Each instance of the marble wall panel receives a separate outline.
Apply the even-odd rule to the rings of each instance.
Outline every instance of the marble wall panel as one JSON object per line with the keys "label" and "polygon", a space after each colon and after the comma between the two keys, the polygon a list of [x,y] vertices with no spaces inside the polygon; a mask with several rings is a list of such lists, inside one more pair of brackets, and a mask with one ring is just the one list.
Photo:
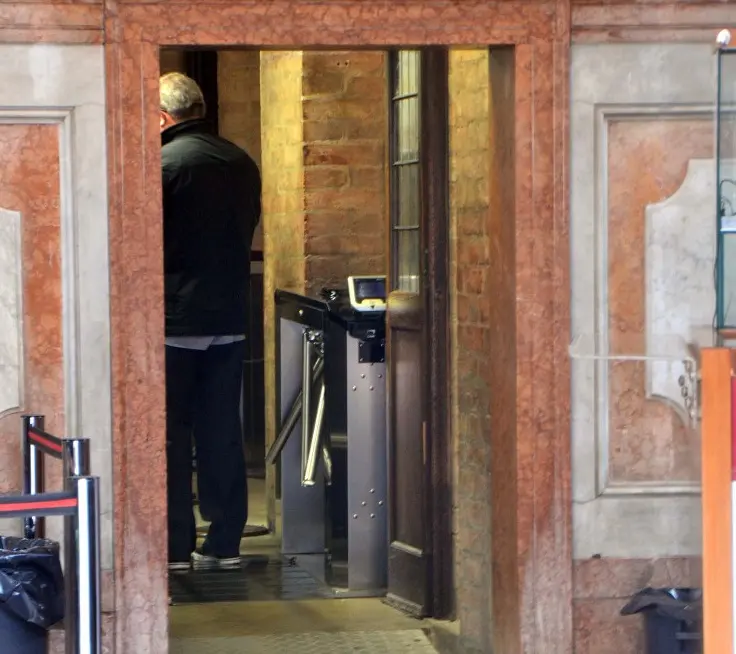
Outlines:
{"label": "marble wall panel", "polygon": [[[107,179],[105,129],[103,48],[101,46],[35,44],[0,44],[0,144],[0,207],[20,214],[22,251],[23,363],[23,409],[47,415],[47,429],[59,435],[90,438],[92,473],[101,478],[103,594],[106,611],[111,609],[112,527],[111,403],[109,308],[109,268],[107,226]],[[6,479],[7,485],[20,489],[18,415],[3,418],[0,435],[13,476]],[[49,462],[48,490],[60,488],[60,465]],[[60,538],[61,526],[49,520],[49,536]]]}
{"label": "marble wall panel", "polygon": [[[0,419],[0,481],[3,492],[19,492],[21,488],[19,435],[20,413],[24,411],[45,414],[47,429],[60,434],[64,428],[64,377],[63,372],[60,249],[60,195],[59,128],[55,125],[10,123],[0,125],[0,205],[3,209],[3,259],[8,258],[8,265],[0,282],[0,295],[4,309],[8,308],[9,331],[3,331],[9,345],[15,341],[15,351],[3,348],[16,361],[3,362],[2,383],[7,389],[16,388],[15,406],[3,406],[4,415]],[[47,465],[47,488],[60,488],[60,465]],[[48,520],[48,537],[60,539],[61,519]],[[18,532],[19,520],[13,525],[3,526],[3,532]]]}
{"label": "marble wall panel", "polygon": [[647,351],[646,244],[646,206],[664,201],[682,185],[690,159],[712,156],[712,104],[715,97],[713,49],[705,45],[638,44],[574,45],[572,57],[571,139],[572,165],[571,210],[572,328],[576,338],[587,338],[587,345],[574,352],[572,410],[574,522],[575,559],[597,555],[630,558],[699,554],[699,501],[697,483],[697,448],[679,416],[667,403],[649,398],[646,367],[643,363],[594,361],[594,357],[644,355]]}
{"label": "marble wall panel", "polygon": [[[607,266],[608,330],[611,348],[622,350],[641,339],[642,350],[656,347],[656,337],[683,336],[683,347],[693,327],[708,325],[713,315],[703,323],[701,315],[693,316],[688,305],[664,307],[656,304],[657,292],[648,282],[659,287],[676,279],[681,281],[680,298],[685,303],[690,296],[686,293],[689,280],[680,276],[685,260],[675,255],[671,262],[675,268],[668,270],[648,267],[648,257],[653,256],[648,241],[647,219],[647,207],[672,197],[685,181],[692,158],[709,158],[713,151],[712,120],[703,117],[694,119],[612,120],[608,126],[608,169]],[[653,364],[667,376],[658,385],[678,389],[667,398],[651,393],[646,362],[612,362],[608,368],[609,397],[608,474],[611,483],[679,481],[698,481],[698,445],[677,402],[679,395],[678,378],[681,371],[660,362]],[[710,275],[711,283],[708,292],[713,300],[712,267],[713,241],[701,238],[698,242],[703,248],[700,255],[703,260],[712,259],[705,276]],[[704,222],[699,228],[710,236],[715,232]],[[714,205],[714,200],[705,211],[706,220]]]}

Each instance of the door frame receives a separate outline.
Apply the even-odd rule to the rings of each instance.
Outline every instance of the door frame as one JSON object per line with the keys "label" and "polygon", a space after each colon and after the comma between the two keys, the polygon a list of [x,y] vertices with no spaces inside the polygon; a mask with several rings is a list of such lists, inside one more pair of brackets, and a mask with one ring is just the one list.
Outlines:
{"label": "door frame", "polygon": [[[427,541],[430,547],[429,602],[430,616],[437,618],[446,618],[452,615],[454,594],[452,527],[452,431],[450,420],[451,389],[449,367],[451,359],[450,302],[450,251],[449,154],[449,49],[440,45],[422,48],[420,75],[420,156],[422,163],[421,188],[423,213],[421,241],[425,252],[423,263],[426,284],[422,285],[427,320],[425,330],[427,353],[425,357],[428,445],[430,464],[428,487],[430,493]],[[423,92],[430,84],[435,88],[433,94]]]}
{"label": "door frame", "polygon": [[[206,6],[191,1],[129,2],[118,2],[106,14],[101,35],[106,45],[108,101],[108,155],[110,178],[111,311],[113,362],[113,451],[115,470],[115,634],[117,654],[168,651],[166,553],[161,546],[161,517],[165,510],[165,434],[163,352],[163,281],[161,273],[160,140],[155,116],[158,105],[158,49],[163,46],[356,49],[361,47],[472,46],[514,45],[517,49],[516,196],[514,240],[506,245],[515,249],[516,291],[508,337],[513,338],[516,374],[513,384],[506,380],[518,420],[501,433],[489,432],[488,439],[513,438],[514,457],[500,495],[486,499],[495,523],[501,514],[514,522],[514,531],[494,538],[493,589],[505,598],[493,604],[493,615],[472,618],[493,625],[495,641],[509,643],[508,652],[544,650],[552,654],[572,652],[572,575],[569,479],[569,365],[567,355],[569,312],[569,262],[566,160],[570,17],[569,0],[510,0],[500,3],[466,0],[461,8],[452,0],[365,3],[361,0],[338,0],[328,3],[294,0],[251,1],[213,0]],[[458,579],[458,583],[492,583],[485,578]],[[489,366],[499,354],[490,348]]]}
{"label": "door frame", "polygon": [[[421,484],[425,496],[421,558],[397,559],[395,565],[403,568],[405,584],[416,571],[415,561],[424,575],[425,600],[420,604],[389,592],[387,602],[411,614],[446,620],[453,615],[454,593],[452,526],[452,431],[449,419],[451,395],[449,363],[451,357],[449,243],[450,224],[449,183],[449,53],[447,46],[431,46],[416,48],[419,53],[418,106],[419,116],[419,232],[420,240],[419,275],[421,279],[419,290],[422,304],[421,334],[422,348],[421,372],[423,376],[421,418],[425,428],[425,455],[429,461]],[[395,167],[396,107],[393,100],[397,59],[393,55],[399,49],[391,48],[388,55],[389,114],[388,183],[390,196],[398,173]],[[390,278],[398,274],[394,255],[399,240],[393,220],[399,198],[390,197],[389,229],[388,241]],[[392,404],[395,398],[389,387],[394,381],[390,336],[393,332],[389,310],[388,321],[389,442],[392,447],[391,430],[396,429]],[[407,556],[407,552],[400,548],[389,555],[389,588],[390,592],[393,556]],[[389,464],[389,502],[396,487],[393,467]]]}

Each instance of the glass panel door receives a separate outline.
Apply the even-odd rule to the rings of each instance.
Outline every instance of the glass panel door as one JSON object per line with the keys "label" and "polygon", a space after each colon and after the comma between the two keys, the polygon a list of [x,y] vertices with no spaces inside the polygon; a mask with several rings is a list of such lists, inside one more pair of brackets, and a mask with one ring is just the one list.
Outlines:
{"label": "glass panel door", "polygon": [[391,61],[391,113],[391,171],[392,193],[391,216],[391,289],[415,293],[420,292],[421,256],[420,222],[421,218],[420,139],[420,72],[421,61],[420,52],[416,50],[394,52]]}

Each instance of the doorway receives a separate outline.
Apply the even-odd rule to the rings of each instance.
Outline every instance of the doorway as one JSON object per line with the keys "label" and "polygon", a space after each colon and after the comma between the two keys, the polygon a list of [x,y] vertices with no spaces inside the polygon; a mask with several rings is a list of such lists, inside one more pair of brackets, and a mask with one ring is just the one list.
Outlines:
{"label": "doorway", "polygon": [[[569,429],[565,408],[568,373],[565,330],[567,310],[566,172],[564,152],[568,30],[564,8],[542,3],[470,4],[460,13],[452,3],[390,5],[300,3],[283,0],[266,8],[257,4],[219,2],[211,12],[187,3],[121,4],[106,25],[111,30],[108,51],[110,120],[112,305],[114,379],[116,490],[116,638],[121,651],[165,651],[165,554],[158,549],[162,491],[163,406],[161,353],[156,349],[161,311],[156,277],[161,265],[158,211],[151,187],[157,178],[159,136],[148,115],[156,111],[159,43],[172,46],[193,43],[221,47],[247,43],[286,48],[323,47],[346,49],[368,46],[514,44],[516,86],[514,127],[493,124],[494,137],[517,146],[504,148],[514,165],[501,171],[498,183],[517,200],[511,208],[491,208],[488,224],[500,226],[489,243],[482,224],[462,236],[460,261],[487,268],[486,276],[462,273],[457,280],[480,314],[459,332],[468,361],[458,396],[474,402],[486,374],[494,374],[492,410],[464,411],[458,448],[473,445],[463,462],[458,503],[483,518],[495,506],[487,521],[496,537],[458,522],[458,537],[466,543],[457,553],[457,586],[466,592],[457,609],[462,629],[473,642],[492,637],[497,648],[519,649],[519,640],[554,653],[571,651],[569,600],[571,593],[569,518]],[[494,447],[493,490],[487,494],[473,481],[488,478],[487,470],[478,470],[473,452],[484,452]],[[491,551],[498,566],[479,566],[475,550]],[[504,598],[491,607],[481,598],[489,588]]]}
{"label": "doorway", "polygon": [[[387,598],[388,603],[415,617],[449,617],[453,595],[450,497],[432,490],[439,483],[446,488],[452,475],[448,415],[449,389],[449,315],[448,66],[446,48],[380,51],[278,52],[178,48],[161,50],[160,72],[185,72],[203,89],[211,129],[243,147],[262,167],[264,216],[255,237],[250,267],[251,311],[242,400],[243,432],[249,472],[250,517],[243,539],[244,575],[175,575],[169,580],[174,604],[368,595]],[[276,316],[273,312],[273,291],[287,291],[318,299],[326,286],[342,293],[350,275],[387,277],[387,357],[389,494],[387,503],[391,542],[383,582],[355,589],[348,583],[326,582],[304,550],[284,544],[283,465],[269,466],[263,463],[281,425],[273,419],[272,368],[279,369]],[[334,525],[347,522],[347,497],[336,499],[337,471],[331,483],[332,531],[343,534],[328,551],[329,568],[346,565],[345,529]],[[208,526],[198,513],[201,534]],[[341,438],[333,423],[332,442]],[[332,452],[336,468],[342,455]]]}

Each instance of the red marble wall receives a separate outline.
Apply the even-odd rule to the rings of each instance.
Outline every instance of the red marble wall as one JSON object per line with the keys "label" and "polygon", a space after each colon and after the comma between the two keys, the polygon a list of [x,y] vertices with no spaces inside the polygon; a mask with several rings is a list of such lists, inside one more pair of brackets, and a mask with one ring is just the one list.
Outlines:
{"label": "red marble wall", "polygon": [[[608,136],[609,203],[608,222],[608,265],[609,337],[613,351],[627,351],[635,340],[646,332],[645,215],[646,206],[667,199],[680,187],[685,176],[689,159],[707,159],[713,157],[713,126],[710,120],[686,120],[615,121],[610,124]],[[699,481],[699,462],[692,452],[692,438],[677,411],[660,400],[647,398],[644,362],[616,362],[609,365],[610,390],[609,473],[611,482],[666,481]]]}
{"label": "red marble wall", "polygon": [[[62,316],[60,262],[60,222],[59,135],[57,125],[25,124],[0,124],[0,208],[20,212],[23,268],[22,277],[22,349],[23,403],[18,412],[0,417],[0,492],[19,492],[21,487],[21,471],[19,429],[21,412],[45,414],[47,430],[60,435],[64,432],[64,389],[62,347]],[[61,465],[51,462],[47,466],[47,489],[61,489]],[[49,519],[50,535],[59,536],[61,519]]]}
{"label": "red marble wall", "polygon": [[620,616],[620,610],[634,593],[645,587],[688,587],[699,584],[693,582],[700,578],[701,561],[694,557],[671,557],[651,560],[633,559],[591,559],[574,562],[574,597],[575,654],[640,654],[646,651],[642,616]]}

